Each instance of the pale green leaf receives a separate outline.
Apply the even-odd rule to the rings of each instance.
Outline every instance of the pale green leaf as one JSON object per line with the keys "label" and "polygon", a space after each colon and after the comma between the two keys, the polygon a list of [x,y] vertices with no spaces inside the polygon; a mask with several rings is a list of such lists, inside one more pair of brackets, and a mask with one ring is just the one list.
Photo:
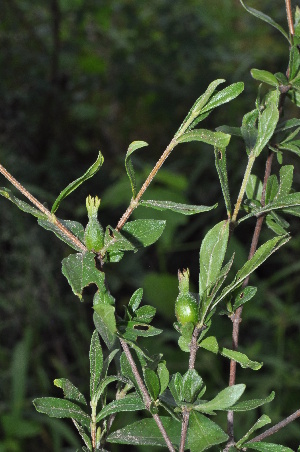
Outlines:
{"label": "pale green leaf", "polygon": [[156,242],[159,238],[163,232],[166,224],[166,222],[162,220],[141,219],[129,222],[125,224],[122,230],[122,235],[138,248],[148,246]]}
{"label": "pale green leaf", "polygon": [[241,365],[242,368],[250,368],[253,370],[258,370],[262,367],[263,363],[258,362],[250,360],[246,355],[240,352],[221,347],[218,352],[223,356],[233,360],[237,362]]}
{"label": "pale green leaf", "polygon": [[206,403],[202,403],[194,407],[194,409],[200,412],[207,413],[212,412],[218,410],[227,410],[233,405],[234,405],[244,392],[246,387],[244,384],[238,384],[229,386],[217,394],[215,398]]}
{"label": "pale green leaf", "polygon": [[209,111],[223,104],[227,103],[237,97],[244,89],[244,83],[242,82],[237,82],[232,84],[220,91],[212,97],[210,101],[204,107],[201,112],[202,113]]}
{"label": "pale green leaf", "polygon": [[257,80],[268,84],[275,87],[279,86],[279,83],[276,77],[271,73],[267,71],[263,70],[255,69],[251,69],[251,71],[250,71],[253,78]]}
{"label": "pale green leaf", "polygon": [[262,415],[248,431],[236,444],[237,447],[239,448],[246,442],[253,432],[261,428],[270,423],[271,423],[271,419],[266,415]]}
{"label": "pale green leaf", "polygon": [[98,414],[96,418],[97,424],[101,420],[115,413],[122,412],[137,411],[145,409],[145,405],[143,401],[138,394],[128,394],[123,399],[115,400],[106,405]]}
{"label": "pale green leaf", "polygon": [[231,204],[229,188],[228,179],[226,160],[226,147],[222,148],[216,148],[214,149],[215,155],[215,164],[218,174],[220,182],[224,200],[227,212],[228,217],[232,216],[231,215]]}
{"label": "pale green leaf", "polygon": [[253,151],[255,156],[259,155],[272,137],[279,119],[279,113],[278,108],[275,102],[270,102],[260,116],[259,115],[258,126],[257,139]]}
{"label": "pale green leaf", "polygon": [[102,370],[103,366],[103,354],[97,330],[96,329],[93,333],[90,346],[89,358],[90,360],[90,394],[91,400],[94,396],[99,383]]}
{"label": "pale green leaf", "polygon": [[139,205],[145,207],[149,207],[160,211],[169,210],[185,215],[191,215],[209,211],[217,207],[218,204],[211,206],[189,205],[187,204],[178,203],[170,201],[145,200],[144,200],[139,202]]}
{"label": "pale green leaf", "polygon": [[0,187],[0,195],[1,195],[16,205],[19,209],[36,217],[39,219],[47,219],[46,215],[36,208],[21,200],[15,197],[10,190],[4,187]]}
{"label": "pale green leaf", "polygon": [[252,410],[256,408],[272,401],[274,401],[273,400],[275,396],[275,392],[273,390],[270,395],[267,397],[263,399],[255,399],[239,402],[229,408],[233,411],[247,411]]}
{"label": "pale green leaf", "polygon": [[257,450],[261,452],[294,452],[293,450],[288,447],[276,444],[263,442],[249,442],[242,445],[245,447],[247,447],[247,449],[252,449]]}
{"label": "pale green leaf", "polygon": [[200,141],[218,148],[223,148],[228,146],[231,136],[222,132],[214,132],[209,130],[203,129],[196,129],[185,133],[177,139],[178,144],[179,143],[195,141]]}

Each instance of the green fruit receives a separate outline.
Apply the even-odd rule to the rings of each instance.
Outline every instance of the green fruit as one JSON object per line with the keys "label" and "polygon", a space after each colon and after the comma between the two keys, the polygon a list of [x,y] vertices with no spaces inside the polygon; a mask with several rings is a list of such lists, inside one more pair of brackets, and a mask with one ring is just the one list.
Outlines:
{"label": "green fruit", "polygon": [[193,323],[195,325],[198,321],[198,304],[194,296],[190,293],[179,293],[175,303],[175,314],[179,323],[183,325],[189,322]]}
{"label": "green fruit", "polygon": [[104,245],[104,231],[102,227],[97,218],[98,211],[100,204],[100,199],[97,197],[93,198],[89,195],[86,200],[86,204],[89,220],[89,221],[85,229],[85,244],[88,250],[97,252],[101,250]]}

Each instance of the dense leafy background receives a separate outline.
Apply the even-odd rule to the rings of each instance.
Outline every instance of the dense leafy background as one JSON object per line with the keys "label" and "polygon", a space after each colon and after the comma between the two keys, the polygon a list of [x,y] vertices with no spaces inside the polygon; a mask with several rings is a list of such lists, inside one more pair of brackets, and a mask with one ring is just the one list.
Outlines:
{"label": "dense leafy background", "polygon": [[[50,206],[58,194],[68,183],[81,175],[96,158],[98,149],[104,153],[104,168],[63,203],[59,216],[86,223],[85,199],[88,194],[102,197],[101,223],[115,225],[129,202],[130,186],[125,173],[124,160],[128,144],[134,140],[146,140],[151,145],[135,153],[134,162],[141,183],[176,130],[191,105],[213,79],[224,77],[228,83],[243,80],[246,85],[245,92],[237,100],[220,108],[206,122],[205,127],[212,129],[220,124],[239,125],[243,114],[253,108],[258,84],[249,76],[251,67],[284,72],[288,62],[288,46],[279,33],[246,13],[237,0],[167,0],[139,1],[117,0],[106,1],[60,0],[3,0],[0,33],[1,52],[0,57],[0,129],[1,163],[43,202]],[[52,382],[55,377],[68,377],[84,392],[88,391],[88,351],[92,328],[91,303],[80,304],[70,290],[60,271],[60,262],[69,252],[69,248],[37,225],[35,221],[1,198],[0,203],[0,336],[0,451],[73,451],[79,443],[72,425],[37,414],[31,402],[34,397],[59,394]],[[276,400],[265,409],[275,423],[298,408],[300,368],[299,342],[300,312],[298,301],[299,252],[300,248],[299,220],[292,221],[294,239],[262,268],[250,283],[260,283],[258,294],[245,310],[241,333],[241,352],[246,350],[249,357],[265,362],[260,372],[238,369],[238,381],[247,383],[249,397],[263,397],[276,390]],[[218,209],[192,218],[152,211],[151,218],[167,218],[168,225],[164,236],[149,251],[127,256],[118,267],[112,265],[107,269],[110,286],[120,310],[137,287],[144,287],[145,298],[158,309],[157,326],[166,328],[166,334],[152,341],[153,351],[163,352],[171,371],[186,371],[188,356],[176,348],[177,334],[172,328],[177,287],[177,268],[190,267],[194,288],[198,283],[198,254],[201,240],[208,227],[224,218],[225,210],[221,201]],[[210,205],[221,199],[212,150],[204,145],[188,143],[177,147],[145,197]],[[228,363],[204,351],[199,356],[197,367],[207,384],[209,394],[214,394],[228,383]],[[246,154],[234,137],[228,152],[229,174],[235,199],[246,160]],[[246,260],[253,226],[251,222],[242,224],[231,244],[237,251],[236,266]],[[286,28],[284,1],[258,0],[250,4],[269,14]],[[273,440],[295,448],[300,442],[299,424],[293,423]],[[221,316],[213,325],[221,344],[230,348],[230,321]],[[255,418],[236,414],[238,435],[243,434]],[[295,180],[299,185],[299,163],[288,155],[283,162],[295,164]],[[150,216],[147,209],[141,207],[134,212],[134,219]],[[263,156],[253,172],[263,176]],[[287,104],[287,118],[296,114],[291,104]],[[9,185],[2,177],[1,185]]]}

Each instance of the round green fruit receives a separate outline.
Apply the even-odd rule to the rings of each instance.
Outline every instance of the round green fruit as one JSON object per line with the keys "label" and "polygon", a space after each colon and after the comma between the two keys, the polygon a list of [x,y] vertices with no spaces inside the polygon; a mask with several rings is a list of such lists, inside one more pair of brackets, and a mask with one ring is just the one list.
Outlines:
{"label": "round green fruit", "polygon": [[198,321],[198,305],[196,300],[192,294],[188,293],[180,293],[177,298],[175,304],[175,314],[179,323],[183,325],[189,322],[196,324]]}

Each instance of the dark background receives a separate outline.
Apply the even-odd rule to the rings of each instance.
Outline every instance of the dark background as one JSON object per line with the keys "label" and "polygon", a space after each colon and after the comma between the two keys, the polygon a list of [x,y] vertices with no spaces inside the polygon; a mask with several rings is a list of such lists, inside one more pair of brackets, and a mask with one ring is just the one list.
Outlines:
{"label": "dark background", "polygon": [[[148,1],[112,0],[108,1],[86,0],[2,0],[0,29],[0,161],[34,196],[50,207],[58,194],[68,183],[82,175],[95,160],[99,148],[106,159],[100,172],[66,199],[58,212],[59,217],[87,223],[85,199],[88,194],[102,198],[100,217],[101,223],[115,225],[130,201],[131,193],[124,166],[124,158],[129,144],[135,140],[146,140],[150,146],[134,153],[134,164],[141,184],[179,126],[194,101],[214,79],[225,78],[228,84],[238,81],[245,81],[245,92],[234,101],[219,108],[203,123],[203,127],[211,129],[223,124],[239,127],[244,114],[254,108],[258,83],[249,76],[251,67],[284,73],[288,63],[288,44],[278,31],[248,14],[237,0],[156,0]],[[72,293],[60,270],[62,260],[71,250],[52,234],[38,227],[35,220],[1,197],[0,213],[0,451],[71,451],[81,446],[71,422],[53,419],[35,412],[31,399],[43,396],[61,396],[61,391],[53,386],[53,378],[67,377],[87,395],[89,371],[88,350],[93,327],[91,302],[93,291],[87,291],[85,303],[81,303]],[[165,328],[166,333],[145,344],[154,353],[162,352],[172,373],[187,370],[188,355],[180,351],[176,344],[178,335],[173,328],[178,268],[190,268],[194,291],[198,283],[198,258],[201,241],[206,230],[226,216],[211,148],[199,143],[187,143],[176,148],[147,192],[147,198],[211,205],[219,200],[219,207],[214,211],[192,217],[146,211],[141,207],[134,212],[133,218],[167,218],[167,230],[156,245],[135,255],[128,253],[120,264],[107,266],[108,281],[119,311],[138,287],[144,287],[144,300],[157,308],[156,326]],[[241,329],[241,349],[251,358],[265,363],[259,372],[238,368],[237,382],[247,383],[246,398],[261,398],[276,390],[276,400],[256,412],[236,415],[237,438],[242,436],[264,411],[276,423],[299,408],[300,357],[299,352],[300,309],[298,299],[299,251],[300,247],[299,220],[291,219],[292,240],[266,263],[250,281],[259,285],[258,295],[245,307]],[[207,383],[207,397],[212,397],[228,384],[228,360],[203,352],[198,355],[197,369]],[[239,141],[233,137],[227,155],[233,203],[236,198],[246,163],[246,154]],[[251,219],[238,229],[230,244],[231,251],[236,249],[235,270],[247,259],[254,223]],[[287,29],[284,0],[251,1],[251,6],[263,10]],[[300,444],[299,424],[295,421],[270,440],[295,448]],[[216,317],[213,330],[222,346],[231,347],[231,322],[225,317]],[[284,164],[295,164],[295,188],[299,190],[299,162],[291,155],[284,155]],[[254,173],[263,178],[265,151],[254,167]],[[286,103],[286,118],[299,115],[292,103]],[[120,415],[115,427],[125,425],[124,416]],[[261,240],[273,236],[265,227]],[[2,175],[0,185],[12,188]],[[217,417],[225,429],[225,414]],[[126,423],[137,418],[127,413]],[[121,450],[121,446],[112,446],[111,450]],[[274,163],[274,173],[280,167]]]}

